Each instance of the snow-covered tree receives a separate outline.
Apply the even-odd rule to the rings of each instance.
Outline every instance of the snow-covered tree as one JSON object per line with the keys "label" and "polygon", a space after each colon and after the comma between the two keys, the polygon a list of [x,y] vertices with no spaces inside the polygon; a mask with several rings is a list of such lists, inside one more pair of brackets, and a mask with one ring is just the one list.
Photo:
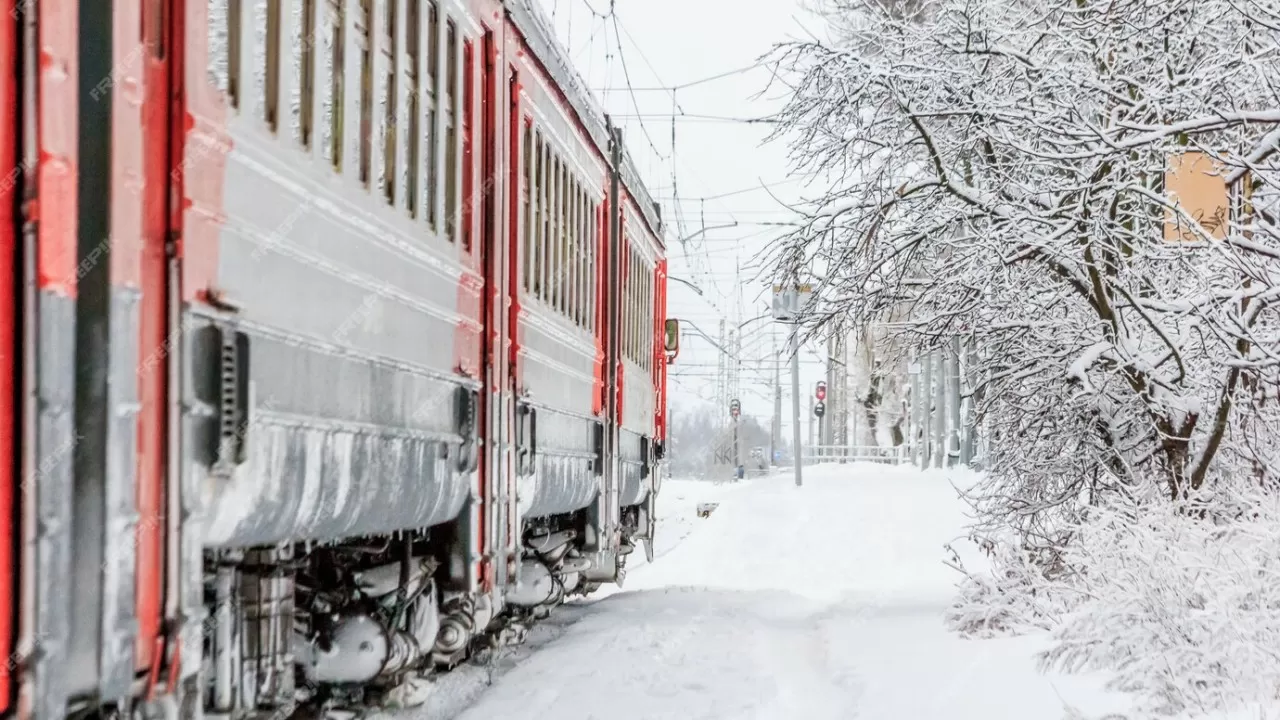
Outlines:
{"label": "snow-covered tree", "polygon": [[[1277,516],[1265,499],[1280,480],[1280,235],[1280,0],[826,0],[832,40],[791,43],[777,50],[778,78],[790,94],[776,133],[789,143],[797,172],[829,181],[832,189],[812,202],[804,221],[777,249],[781,275],[788,278],[821,269],[822,317],[871,328],[894,321],[886,354],[905,355],[938,348],[958,335],[966,339],[974,405],[984,429],[986,481],[976,489],[980,536],[998,559],[998,576],[969,589],[968,619],[1000,627],[1020,626],[1019,611],[1046,628],[1089,599],[1113,605],[1071,616],[1049,661],[1125,668],[1123,687],[1161,695],[1160,707],[1172,711],[1246,692],[1230,678],[1251,676],[1250,688],[1280,687],[1280,665],[1229,650],[1280,635],[1275,609],[1280,589],[1263,565],[1280,547],[1280,530],[1257,520]],[[1225,545],[1231,537],[1261,538],[1234,553]],[[1136,659],[1145,655],[1177,658],[1163,669]],[[1017,597],[1017,588],[1044,582],[1035,596]],[[1169,621],[1174,616],[1196,624],[1194,634]],[[1206,660],[1202,639],[1212,637],[1215,654]],[[1214,586],[1196,563],[1215,566]]]}
{"label": "snow-covered tree", "polygon": [[[1273,428],[1275,401],[1257,423],[1245,422],[1276,396],[1277,320],[1274,306],[1280,251],[1274,216],[1280,113],[1277,2],[1134,0],[1043,2],[1028,0],[922,0],[910,3],[838,0],[828,7],[838,41],[783,46],[776,57],[793,94],[778,121],[800,171],[835,178],[835,190],[815,203],[810,216],[779,251],[791,264],[826,268],[826,313],[869,325],[901,313],[900,334],[918,346],[936,346],[958,333],[974,336],[982,359],[979,409],[992,423],[989,464],[1005,498],[1006,520],[1016,515],[1028,533],[1037,510],[1111,485],[1158,482],[1168,497],[1179,498],[1226,474],[1267,474],[1273,450],[1257,436]],[[1166,169],[1192,150],[1217,157],[1235,206],[1229,217],[1194,219],[1165,192]],[[1181,221],[1180,241],[1165,241],[1167,214]]]}

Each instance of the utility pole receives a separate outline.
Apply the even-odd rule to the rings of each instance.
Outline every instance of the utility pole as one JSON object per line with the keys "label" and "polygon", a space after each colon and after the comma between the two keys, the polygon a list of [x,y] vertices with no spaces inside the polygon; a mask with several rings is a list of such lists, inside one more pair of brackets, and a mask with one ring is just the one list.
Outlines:
{"label": "utility pole", "polygon": [[791,331],[792,359],[792,366],[791,370],[792,380],[793,428],[793,455],[795,471],[795,480],[797,488],[802,485],[802,466],[800,418],[799,341],[798,331],[799,325],[797,317]]}
{"label": "utility pole", "polygon": [[[824,445],[846,448],[848,444],[848,391],[846,379],[847,375],[847,359],[845,336],[842,324],[837,324],[829,342],[830,348],[828,362],[828,395],[830,399],[828,411],[825,416],[827,429],[824,439]],[[846,457],[842,452],[841,457]]]}
{"label": "utility pole", "polygon": [[947,406],[946,357],[945,348],[937,352],[936,370],[937,380],[934,416],[935,427],[934,454],[934,467],[939,468],[944,467],[944,459],[947,453],[946,439]]}
{"label": "utility pole", "polygon": [[[962,453],[962,463],[968,465],[973,462],[975,456],[977,431],[975,420],[976,414],[974,407],[974,398],[971,391],[970,396],[966,402],[965,417],[966,418],[964,439]],[[967,387],[972,389],[976,384],[972,369],[975,350],[973,346],[972,336],[963,346],[965,351],[963,369]]]}
{"label": "utility pole", "polygon": [[801,438],[799,354],[800,350],[799,329],[801,317],[808,304],[812,291],[811,286],[798,284],[792,287],[773,286],[773,316],[777,320],[791,323],[790,343],[791,349],[793,452],[793,459],[796,487],[802,486],[802,451]]}
{"label": "utility pole", "polygon": [[933,379],[932,362],[932,356],[929,352],[922,357],[920,377],[921,424],[919,428],[921,445],[920,462],[921,469],[929,469],[932,451],[931,434],[931,414],[932,390],[931,384]]}
{"label": "utility pole", "polygon": [[782,398],[781,379],[781,373],[782,355],[778,352],[776,324],[772,329],[774,377],[774,411],[771,432],[771,447],[770,466],[776,465],[776,454],[781,445]]}
{"label": "utility pole", "polygon": [[[719,322],[715,341],[720,351],[717,355],[716,394],[715,404],[721,408],[728,407],[731,398],[728,375],[728,354],[725,322],[722,317]],[[716,429],[722,431],[727,430],[728,420],[726,416],[717,413]]]}
{"label": "utility pole", "polygon": [[960,436],[961,428],[961,400],[962,388],[960,370],[960,360],[961,344],[959,336],[952,337],[950,357],[950,387],[951,391],[949,397],[950,421],[951,425],[948,442],[949,458],[948,465],[953,466],[958,463],[967,462],[963,455]]}
{"label": "utility pole", "polygon": [[908,449],[912,464],[918,464],[920,455],[920,445],[918,433],[922,416],[920,398],[920,378],[922,369],[920,359],[913,355],[907,362],[907,372],[909,380],[908,396],[908,431],[907,435]]}

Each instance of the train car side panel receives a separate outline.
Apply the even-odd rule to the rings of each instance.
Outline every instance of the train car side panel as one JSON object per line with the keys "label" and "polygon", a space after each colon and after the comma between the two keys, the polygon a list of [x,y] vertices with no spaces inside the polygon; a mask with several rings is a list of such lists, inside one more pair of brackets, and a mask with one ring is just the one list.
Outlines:
{"label": "train car side panel", "polygon": [[[199,325],[216,331],[195,349],[196,386],[206,398],[216,397],[218,347],[208,344],[217,336],[248,344],[251,365],[240,381],[253,427],[246,438],[232,437],[232,456],[220,457],[216,425],[208,422],[191,444],[196,465],[206,474],[222,461],[231,475],[202,481],[212,505],[204,541],[211,545],[253,545],[289,539],[323,539],[437,524],[455,518],[470,492],[464,456],[475,451],[475,418],[459,411],[462,403],[473,403],[481,380],[455,374],[456,345],[439,341],[478,319],[473,308],[459,308],[460,287],[477,280],[442,225],[433,228],[426,213],[409,214],[407,198],[387,191],[408,156],[404,147],[384,155],[388,117],[379,111],[389,89],[385,65],[392,38],[386,2],[363,16],[358,3],[315,5],[311,28],[300,28],[294,0],[273,18],[227,14],[210,20],[213,28],[227,28],[211,59],[223,91],[234,101],[228,127],[235,144],[226,172],[225,226],[219,239],[217,274],[229,311],[201,315]],[[299,50],[292,37],[311,32],[327,50],[316,64],[315,96],[292,106],[287,100],[300,83]],[[299,104],[318,106],[306,135]],[[436,32],[457,26],[443,12]],[[260,64],[271,70],[272,82],[252,71]],[[269,20],[281,41],[262,37]],[[426,148],[422,161],[448,154]],[[434,176],[415,167],[423,187]],[[435,202],[432,192],[425,192],[418,207]]]}
{"label": "train car side panel", "polygon": [[522,270],[520,331],[521,393],[536,414],[537,452],[533,474],[521,478],[522,513],[529,518],[576,511],[586,507],[599,490],[593,466],[596,457],[594,348],[592,329],[597,321],[591,288],[597,271],[594,226],[588,218],[604,199],[589,188],[601,186],[606,172],[587,134],[566,110],[546,70],[528,49],[522,36],[522,72],[526,78],[523,100],[528,107],[530,202],[524,245],[527,255]]}

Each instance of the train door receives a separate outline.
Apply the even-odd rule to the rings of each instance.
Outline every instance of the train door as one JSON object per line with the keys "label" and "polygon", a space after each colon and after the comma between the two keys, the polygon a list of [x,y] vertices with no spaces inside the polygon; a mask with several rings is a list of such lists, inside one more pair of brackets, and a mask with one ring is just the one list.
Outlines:
{"label": "train door", "polygon": [[482,385],[477,409],[480,446],[477,468],[478,484],[475,494],[479,504],[471,509],[473,549],[478,555],[474,576],[482,593],[492,593],[496,581],[493,562],[495,523],[493,497],[501,471],[502,404],[501,373],[501,294],[503,286],[501,272],[503,254],[494,242],[496,197],[492,115],[495,105],[492,93],[491,31],[482,26],[479,38],[468,37],[463,44],[462,80],[463,84],[462,137],[463,148],[462,211],[464,257],[480,274],[479,308],[480,328],[478,376]]}
{"label": "train door", "polygon": [[79,74],[75,223],[77,233],[74,432],[76,440],[70,533],[71,608],[66,677],[72,699],[105,703],[130,696],[140,679],[149,698],[165,658],[161,625],[164,573],[166,473],[166,384],[168,360],[167,209],[169,186],[169,3],[162,0],[108,0],[78,6]]}
{"label": "train door", "polygon": [[596,538],[587,545],[588,549],[600,553],[601,566],[597,580],[612,581],[619,573],[613,540],[618,520],[617,496],[618,490],[618,448],[622,398],[621,351],[621,292],[623,273],[622,187],[619,171],[622,157],[620,131],[609,125],[609,183],[605,205],[606,216],[602,230],[601,264],[602,280],[598,284],[598,303],[601,308],[600,323],[603,352],[603,420],[598,441],[601,479],[600,492],[590,510],[590,522],[599,530]]}
{"label": "train door", "polygon": [[481,210],[479,244],[484,282],[482,311],[483,317],[482,377],[485,384],[481,423],[483,436],[482,486],[482,588],[488,593],[506,582],[507,524],[504,502],[510,463],[508,444],[511,436],[509,404],[512,396],[507,368],[507,321],[509,290],[506,280],[508,256],[503,243],[499,243],[502,195],[498,164],[500,104],[497,73],[498,47],[493,29],[486,25],[476,51],[467,55],[468,69],[474,67],[479,94],[477,107],[479,127],[471,130],[478,133],[480,181],[477,204]]}
{"label": "train door", "polygon": [[534,446],[533,432],[536,428],[533,409],[517,399],[520,379],[518,362],[520,310],[520,266],[525,262],[521,249],[521,202],[528,202],[527,171],[525,166],[530,150],[523,145],[521,138],[526,126],[522,118],[520,76],[513,63],[508,66],[507,159],[508,182],[507,223],[507,310],[507,386],[512,418],[513,456],[504,489],[502,507],[504,515],[506,577],[515,577],[519,560],[520,517],[516,501],[516,477],[532,459],[531,451]]}

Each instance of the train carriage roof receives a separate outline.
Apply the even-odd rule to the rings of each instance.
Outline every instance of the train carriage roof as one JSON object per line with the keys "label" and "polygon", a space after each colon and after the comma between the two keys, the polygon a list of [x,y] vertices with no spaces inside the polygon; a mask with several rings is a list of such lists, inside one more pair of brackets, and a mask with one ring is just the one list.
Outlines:
{"label": "train carriage roof", "polygon": [[[610,151],[607,114],[593,96],[562,47],[555,39],[554,30],[536,0],[506,0],[505,6],[512,21],[539,62],[559,88],[600,152],[608,159]],[[641,214],[660,243],[665,244],[659,208],[643,183],[633,161],[624,144],[622,155],[621,182],[640,210]]]}

